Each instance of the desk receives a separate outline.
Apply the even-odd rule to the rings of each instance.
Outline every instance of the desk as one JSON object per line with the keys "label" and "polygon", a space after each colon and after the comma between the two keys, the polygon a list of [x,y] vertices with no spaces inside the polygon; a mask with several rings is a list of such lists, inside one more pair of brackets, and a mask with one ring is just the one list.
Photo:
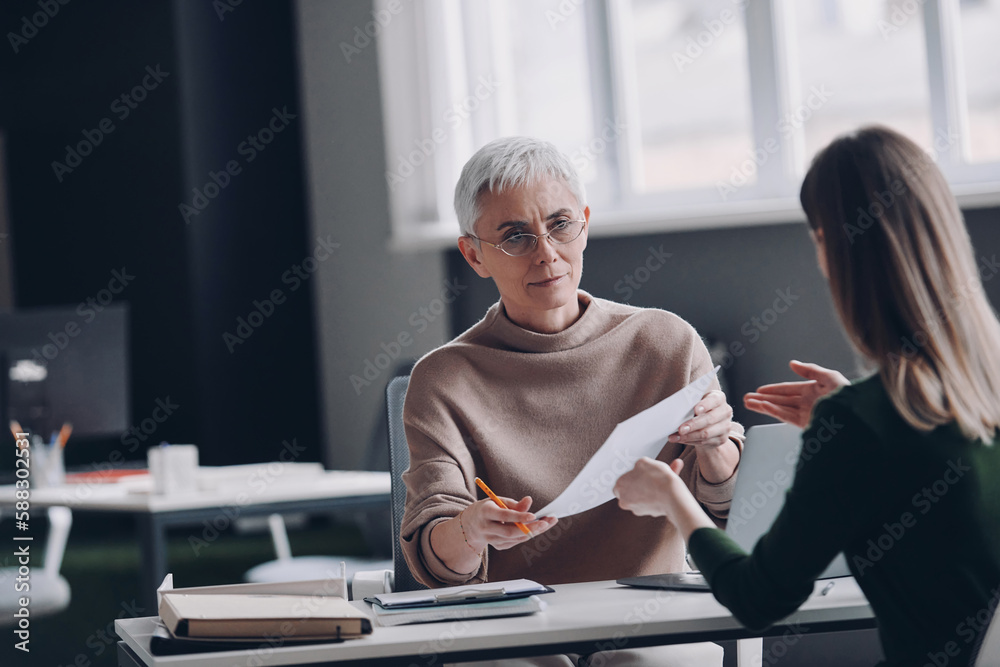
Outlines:
{"label": "desk", "polygon": [[[64,504],[75,512],[102,512],[131,514],[135,517],[141,552],[139,604],[146,609],[155,609],[155,591],[167,573],[166,533],[168,528],[184,526],[202,526],[193,536],[208,545],[238,517],[279,513],[306,512],[314,513],[336,509],[389,507],[391,476],[386,472],[323,471],[320,467],[306,474],[285,464],[274,463],[199,469],[199,489],[169,496],[151,494],[151,479],[127,479],[115,484],[68,484],[56,487],[32,489],[30,500],[32,509]],[[14,507],[14,486],[0,486],[0,507]]]}
{"label": "desk", "polygon": [[[370,637],[334,644],[274,648],[264,643],[261,650],[195,654],[182,656],[154,656],[149,653],[149,639],[156,617],[117,620],[119,667],[231,667],[235,665],[399,665],[428,667],[448,662],[572,652],[587,654],[602,650],[762,636],[744,628],[709,593],[657,591],[625,587],[606,581],[553,586],[556,592],[541,597],[548,602],[547,610],[528,616],[376,628]],[[819,594],[826,581],[818,583],[811,598],[796,612],[763,634],[767,636],[874,628],[874,614],[853,578],[841,579],[827,595]],[[364,609],[369,606],[362,602],[351,602]]]}

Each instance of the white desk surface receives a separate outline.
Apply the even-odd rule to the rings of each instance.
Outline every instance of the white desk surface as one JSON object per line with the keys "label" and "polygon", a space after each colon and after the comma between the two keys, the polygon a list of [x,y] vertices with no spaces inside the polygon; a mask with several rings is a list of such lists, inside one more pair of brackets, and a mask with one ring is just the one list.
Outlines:
{"label": "white desk surface", "polygon": [[[648,590],[620,586],[610,581],[553,586],[557,592],[540,596],[549,603],[546,610],[530,616],[445,622],[381,628],[377,626],[371,636],[338,644],[284,647],[274,649],[263,643],[263,650],[208,653],[173,656],[154,656],[148,651],[149,641],[156,619],[152,617],[116,620],[116,633],[148,667],[180,665],[187,667],[230,667],[251,657],[260,665],[283,665],[340,662],[378,657],[427,656],[449,651],[489,650],[501,647],[538,646],[619,638],[627,643],[630,638],[657,636],[664,637],[663,643],[670,643],[669,636],[690,633],[724,633],[743,628],[709,593]],[[873,615],[865,597],[852,577],[839,580],[826,596],[818,594],[827,582],[818,582],[811,598],[779,626],[872,620]],[[355,602],[360,607],[369,608],[364,602]]]}
{"label": "white desk surface", "polygon": [[[198,468],[197,489],[166,495],[154,495],[151,476],[144,474],[124,477],[113,483],[84,482],[44,488],[31,487],[30,503],[34,506],[64,505],[79,510],[114,511],[142,513],[156,513],[227,506],[241,506],[343,497],[390,494],[391,481],[389,472],[343,471],[325,471],[320,464],[297,464],[261,463],[236,466]],[[15,501],[15,486],[3,484],[0,488],[0,506],[12,507]]]}

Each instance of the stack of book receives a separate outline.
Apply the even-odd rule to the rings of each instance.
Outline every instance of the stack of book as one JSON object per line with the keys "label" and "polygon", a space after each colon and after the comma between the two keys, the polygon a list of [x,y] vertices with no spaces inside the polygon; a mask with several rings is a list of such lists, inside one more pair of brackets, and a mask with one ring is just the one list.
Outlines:
{"label": "stack of book", "polygon": [[292,644],[338,642],[363,636],[372,633],[372,623],[368,615],[343,598],[339,579],[275,584],[246,584],[182,589],[162,588],[159,592],[159,613],[162,626],[151,640],[151,650],[159,655],[194,652],[282,646]]}

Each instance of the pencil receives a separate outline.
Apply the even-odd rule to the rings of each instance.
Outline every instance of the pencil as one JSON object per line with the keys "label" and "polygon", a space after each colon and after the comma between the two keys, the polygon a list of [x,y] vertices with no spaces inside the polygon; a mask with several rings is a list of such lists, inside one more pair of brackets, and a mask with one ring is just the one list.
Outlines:
{"label": "pencil", "polygon": [[67,421],[62,427],[57,437],[57,443],[60,448],[64,448],[71,434],[72,430],[72,425]]}
{"label": "pencil", "polygon": [[[504,509],[509,509],[501,499],[488,487],[484,481],[477,477],[476,476],[475,482],[487,495],[492,500],[500,507]],[[521,531],[530,536],[533,535],[530,529],[524,524],[520,522],[516,522],[515,524]]]}

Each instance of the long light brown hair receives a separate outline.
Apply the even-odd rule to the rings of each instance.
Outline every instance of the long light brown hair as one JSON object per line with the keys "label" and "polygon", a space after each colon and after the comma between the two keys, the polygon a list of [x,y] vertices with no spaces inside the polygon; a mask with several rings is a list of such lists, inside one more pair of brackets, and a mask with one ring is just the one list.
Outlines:
{"label": "long light brown hair", "polygon": [[888,395],[901,416],[916,429],[926,431],[954,421],[967,438],[992,444],[1000,427],[1000,324],[984,293],[971,243],[960,211],[941,172],[929,156],[911,140],[887,128],[874,126],[840,137],[816,156],[802,185],[800,199],[812,229],[822,236],[832,298],[845,328],[859,350],[877,364]]}

